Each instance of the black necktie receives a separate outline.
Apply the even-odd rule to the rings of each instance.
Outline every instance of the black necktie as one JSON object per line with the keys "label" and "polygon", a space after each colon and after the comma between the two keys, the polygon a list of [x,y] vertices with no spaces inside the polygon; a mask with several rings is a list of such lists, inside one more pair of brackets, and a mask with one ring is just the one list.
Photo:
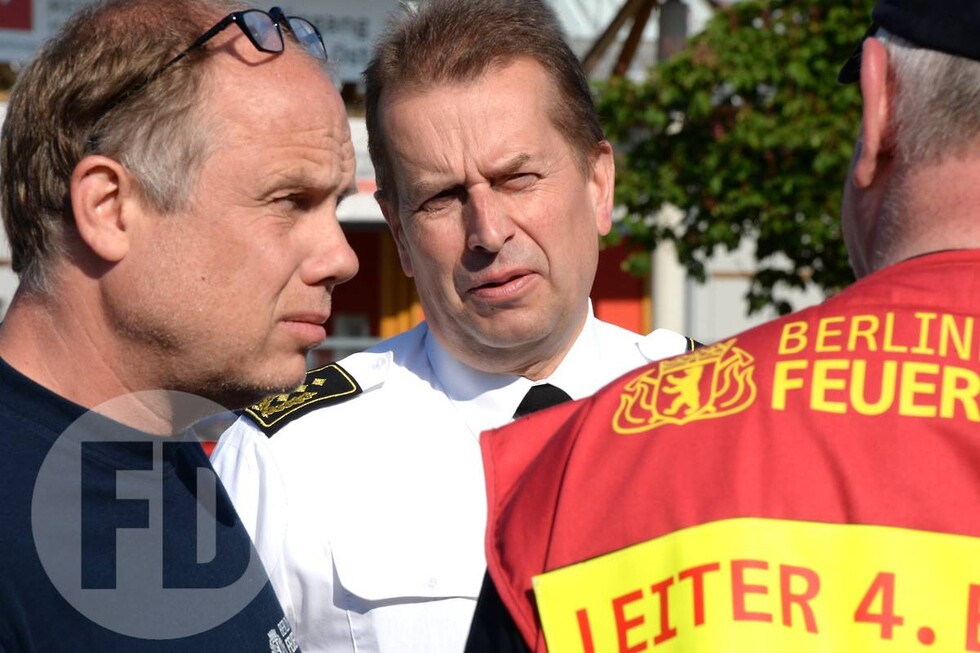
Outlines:
{"label": "black necktie", "polygon": [[558,387],[546,383],[539,385],[535,385],[530,388],[518,407],[515,412],[514,419],[519,418],[537,411],[554,406],[567,401],[572,400],[570,396]]}

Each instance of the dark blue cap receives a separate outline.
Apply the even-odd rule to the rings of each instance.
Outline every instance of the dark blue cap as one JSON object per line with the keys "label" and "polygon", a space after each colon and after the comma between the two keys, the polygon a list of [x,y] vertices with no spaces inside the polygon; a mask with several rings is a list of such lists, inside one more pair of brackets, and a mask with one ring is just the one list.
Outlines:
{"label": "dark blue cap", "polygon": [[[878,0],[872,12],[872,24],[864,38],[872,36],[880,27],[918,46],[936,51],[980,61],[980,0]],[[839,83],[852,83],[859,80],[863,40],[839,72],[838,79]]]}

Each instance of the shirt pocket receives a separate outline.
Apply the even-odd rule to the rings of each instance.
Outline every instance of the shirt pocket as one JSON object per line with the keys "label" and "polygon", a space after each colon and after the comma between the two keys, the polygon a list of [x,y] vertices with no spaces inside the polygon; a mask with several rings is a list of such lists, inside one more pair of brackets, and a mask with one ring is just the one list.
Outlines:
{"label": "shirt pocket", "polygon": [[[369,524],[364,519],[335,530],[330,540],[336,582],[353,597],[345,601],[359,603],[354,597],[372,603],[405,602],[455,597],[475,599],[478,595],[485,571],[482,512],[480,521],[473,519],[473,515],[446,510],[447,506],[428,502],[416,503],[414,509],[405,511],[399,503],[382,508],[375,506]],[[420,493],[417,487],[411,494]]]}

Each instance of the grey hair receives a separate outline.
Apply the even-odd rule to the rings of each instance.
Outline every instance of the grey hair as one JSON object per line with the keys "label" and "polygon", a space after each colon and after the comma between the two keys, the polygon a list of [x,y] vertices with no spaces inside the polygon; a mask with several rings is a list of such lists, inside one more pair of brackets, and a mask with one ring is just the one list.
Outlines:
{"label": "grey hair", "polygon": [[938,164],[950,158],[964,155],[977,145],[980,128],[980,62],[921,47],[880,28],[874,36],[884,44],[888,57],[889,84],[893,86],[890,134],[896,165],[891,176],[879,210],[877,234],[870,262],[871,270],[881,269],[891,261],[896,247],[914,237],[920,218],[911,208],[909,177],[917,167]]}
{"label": "grey hair", "polygon": [[884,30],[879,30],[875,36],[883,43],[888,54],[890,77],[895,84],[893,119],[896,153],[903,166],[937,163],[948,157],[966,153],[975,145],[980,133],[980,62],[924,48]]}

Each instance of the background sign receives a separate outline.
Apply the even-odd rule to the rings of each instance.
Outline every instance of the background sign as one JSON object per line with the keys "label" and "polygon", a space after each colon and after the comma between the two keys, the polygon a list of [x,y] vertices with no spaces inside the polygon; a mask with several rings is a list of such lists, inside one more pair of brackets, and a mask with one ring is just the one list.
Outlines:
{"label": "background sign", "polygon": [[29,31],[32,26],[32,0],[0,0],[0,25],[3,29]]}
{"label": "background sign", "polygon": [[[398,0],[290,0],[281,4],[288,15],[299,15],[316,24],[323,36],[331,66],[331,73],[338,82],[358,82],[362,71],[370,59],[372,42],[382,32],[387,15],[398,7]],[[0,62],[18,63],[28,60],[46,39],[55,33],[62,23],[75,11],[87,4],[87,0],[0,0]]]}
{"label": "background sign", "polygon": [[326,46],[332,74],[340,82],[358,82],[362,71],[370,60],[372,44],[382,32],[389,13],[397,9],[399,2],[395,0],[286,0],[281,4],[287,14],[301,16],[311,21],[319,28]]}

